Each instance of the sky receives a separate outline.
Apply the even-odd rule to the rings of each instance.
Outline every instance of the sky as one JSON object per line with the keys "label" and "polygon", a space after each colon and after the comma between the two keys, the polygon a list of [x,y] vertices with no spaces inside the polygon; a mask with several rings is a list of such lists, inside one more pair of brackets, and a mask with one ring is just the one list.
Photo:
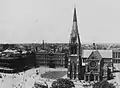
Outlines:
{"label": "sky", "polygon": [[72,29],[72,25],[73,13],[74,4],[76,5],[77,15],[78,25],[80,38],[82,43],[94,43],[92,42],[101,43],[120,43],[120,4],[119,6],[120,0],[0,0],[0,43],[41,43],[43,39],[46,43],[68,43],[70,38],[70,34]]}

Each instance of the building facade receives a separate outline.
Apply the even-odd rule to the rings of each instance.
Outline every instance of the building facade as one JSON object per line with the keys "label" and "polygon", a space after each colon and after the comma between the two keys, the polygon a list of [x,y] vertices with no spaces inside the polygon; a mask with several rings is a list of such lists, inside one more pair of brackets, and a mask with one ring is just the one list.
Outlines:
{"label": "building facade", "polygon": [[113,63],[120,63],[120,50],[116,49],[117,50],[113,50]]}
{"label": "building facade", "polygon": [[112,50],[83,50],[83,54],[82,57],[83,61],[82,64],[83,62],[85,66],[85,70],[84,79],[86,81],[98,81],[102,80],[106,78],[108,78],[108,70],[112,72],[113,71],[113,67],[112,54]]}
{"label": "building facade", "polygon": [[36,55],[36,65],[39,66],[47,66],[52,68],[59,67],[65,67],[65,54],[64,53],[60,53],[46,52],[37,52]]}
{"label": "building facade", "polygon": [[30,69],[36,66],[36,56],[35,52],[28,52],[24,54],[22,53],[18,53],[16,54],[8,52],[2,52],[2,54],[1,52],[2,56],[0,56],[0,72],[7,73],[16,73],[24,71],[28,69]]}

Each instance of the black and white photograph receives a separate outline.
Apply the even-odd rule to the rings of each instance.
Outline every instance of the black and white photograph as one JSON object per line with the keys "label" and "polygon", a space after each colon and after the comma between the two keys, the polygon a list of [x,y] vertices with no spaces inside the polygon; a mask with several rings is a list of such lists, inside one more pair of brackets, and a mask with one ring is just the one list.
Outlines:
{"label": "black and white photograph", "polygon": [[120,0],[0,0],[0,88],[120,88]]}

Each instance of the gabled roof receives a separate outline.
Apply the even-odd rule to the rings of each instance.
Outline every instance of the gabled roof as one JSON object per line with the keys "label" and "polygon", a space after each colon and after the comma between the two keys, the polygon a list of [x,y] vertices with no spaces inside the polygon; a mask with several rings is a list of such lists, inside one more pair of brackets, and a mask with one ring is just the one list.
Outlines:
{"label": "gabled roof", "polygon": [[82,55],[83,58],[88,58],[91,54],[93,51],[98,51],[102,57],[103,58],[112,58],[112,50],[83,50]]}
{"label": "gabled roof", "polygon": [[[93,57],[96,57],[98,59],[102,59],[102,57],[99,52],[100,51],[92,51],[89,57],[89,58]],[[94,59],[95,59],[96,58],[94,58]]]}

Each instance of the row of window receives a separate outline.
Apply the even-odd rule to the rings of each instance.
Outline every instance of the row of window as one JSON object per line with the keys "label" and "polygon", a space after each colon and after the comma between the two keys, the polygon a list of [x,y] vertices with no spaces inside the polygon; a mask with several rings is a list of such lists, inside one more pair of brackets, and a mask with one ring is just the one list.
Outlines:
{"label": "row of window", "polygon": [[[51,64],[47,63],[38,63],[38,65],[50,66],[49,65]],[[55,64],[55,66],[64,66],[66,64]]]}
{"label": "row of window", "polygon": [[[112,62],[112,59],[104,59],[104,62]],[[83,57],[82,62],[85,63],[87,59],[85,57],[84,59]]]}
{"label": "row of window", "polygon": [[[55,64],[64,64],[66,62],[62,61],[55,61]],[[38,61],[35,63],[49,63],[49,61]],[[3,64],[5,64],[4,62]]]}
{"label": "row of window", "polygon": [[65,58],[48,58],[40,57],[35,59],[39,60],[43,60],[41,59],[46,60],[65,60]]}
{"label": "row of window", "polygon": [[120,60],[113,60],[113,63],[120,63]]}
{"label": "row of window", "polygon": [[113,58],[120,58],[120,52],[113,52]]}
{"label": "row of window", "polygon": [[112,62],[112,59],[104,59],[104,62]]}
{"label": "row of window", "polygon": [[94,74],[92,78],[91,76],[86,76],[86,81],[90,81],[88,80],[94,81],[98,81],[99,77],[100,76],[94,76]]}
{"label": "row of window", "polygon": [[64,57],[64,55],[55,55],[51,56],[47,55],[36,55],[36,57]]}

